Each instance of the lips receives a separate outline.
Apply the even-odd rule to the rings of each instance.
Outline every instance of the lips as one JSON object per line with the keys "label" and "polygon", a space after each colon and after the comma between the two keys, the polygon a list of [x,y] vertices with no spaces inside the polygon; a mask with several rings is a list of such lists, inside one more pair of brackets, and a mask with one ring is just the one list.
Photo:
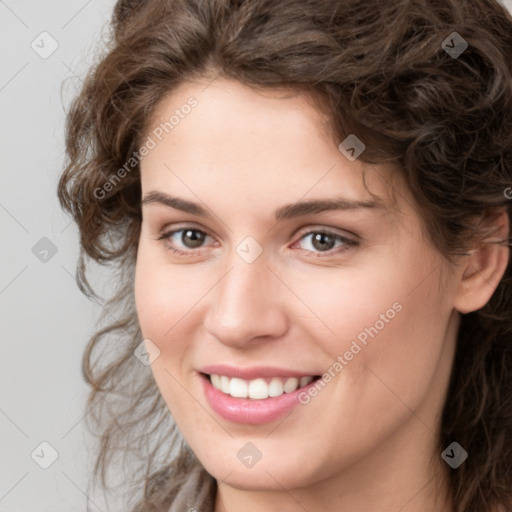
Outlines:
{"label": "lips", "polygon": [[299,371],[290,369],[275,367],[256,366],[247,368],[224,365],[209,365],[200,368],[198,371],[202,373],[210,375],[212,374],[223,375],[231,378],[235,377],[246,380],[250,380],[258,378],[287,377],[295,377],[299,378],[305,376],[314,376],[319,374],[317,372]]}
{"label": "lips", "polygon": [[221,365],[214,365],[201,368],[203,387],[207,400],[214,411],[223,418],[232,422],[250,424],[258,424],[270,422],[278,419],[283,416],[297,405],[299,393],[304,391],[318,379],[319,375],[279,368],[263,367],[244,368]]}

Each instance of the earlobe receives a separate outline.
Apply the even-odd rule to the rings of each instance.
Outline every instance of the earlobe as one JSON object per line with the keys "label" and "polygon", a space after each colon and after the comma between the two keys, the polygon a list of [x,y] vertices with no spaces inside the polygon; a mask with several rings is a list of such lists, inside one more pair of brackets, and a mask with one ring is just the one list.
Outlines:
{"label": "earlobe", "polygon": [[504,244],[497,241],[506,239],[509,235],[509,222],[507,212],[501,208],[499,213],[493,216],[492,221],[486,225],[493,229],[493,233],[486,241],[482,241],[477,247],[470,251],[470,255],[464,258],[459,285],[454,306],[456,310],[463,314],[475,311],[483,307],[490,299],[496,289],[506,270],[509,259],[509,248]]}

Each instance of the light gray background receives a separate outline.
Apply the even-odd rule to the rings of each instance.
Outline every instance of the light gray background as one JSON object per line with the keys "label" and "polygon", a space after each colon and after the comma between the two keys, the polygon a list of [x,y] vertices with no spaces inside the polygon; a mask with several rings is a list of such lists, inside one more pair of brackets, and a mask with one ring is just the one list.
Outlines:
{"label": "light gray background", "polygon": [[[94,50],[106,28],[114,0],[0,0],[0,156],[1,160],[0,189],[0,224],[2,231],[2,249],[0,263],[1,380],[0,395],[0,512],[83,512],[90,460],[86,456],[87,439],[83,427],[83,419],[87,388],[81,377],[81,355],[101,308],[83,297],[76,286],[73,278],[78,251],[77,229],[61,211],[56,198],[56,185],[63,163],[64,111],[93,57]],[[45,440],[58,452],[58,459],[47,469],[42,469],[30,456],[37,447],[34,458],[42,463],[50,456],[49,449],[39,446]],[[56,255],[45,255],[43,247],[33,253],[33,247],[44,237],[50,239],[57,249]],[[51,49],[51,40],[39,34],[46,30],[59,46],[48,58],[43,58],[30,46],[34,40],[40,53]],[[101,497],[94,495],[91,510],[108,511]],[[512,12],[512,0],[506,0],[506,4]],[[66,80],[61,96],[61,85]]]}
{"label": "light gray background", "polygon": [[[0,149],[1,166],[0,199],[0,224],[2,231],[2,249],[0,263],[0,329],[1,334],[0,371],[0,512],[82,512],[87,508],[85,495],[90,460],[86,458],[86,439],[82,421],[88,389],[81,377],[81,355],[101,309],[81,294],[74,281],[78,247],[77,229],[60,209],[56,196],[57,181],[63,166],[64,111],[88,65],[93,59],[94,46],[101,42],[114,2],[110,0],[28,0],[0,0]],[[58,453],[58,459],[47,469],[42,469],[30,456],[43,440],[50,443]],[[46,236],[57,248],[56,254],[43,263],[32,252],[33,245]],[[43,58],[30,47],[34,39],[40,51],[49,50],[51,41],[39,36],[45,30],[58,42],[58,47],[48,58]],[[100,498],[92,498],[99,508],[90,505],[90,510],[107,510]],[[51,453],[44,448],[36,451],[40,462]]]}

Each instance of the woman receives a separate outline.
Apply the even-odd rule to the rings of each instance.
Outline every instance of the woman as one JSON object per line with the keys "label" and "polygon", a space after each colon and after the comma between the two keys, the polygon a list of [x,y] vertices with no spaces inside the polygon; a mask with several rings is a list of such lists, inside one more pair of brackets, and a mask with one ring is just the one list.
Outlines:
{"label": "woman", "polygon": [[58,187],[62,206],[74,216],[81,232],[80,287],[92,295],[86,273],[89,260],[114,267],[117,288],[105,305],[107,324],[91,339],[84,355],[84,376],[92,388],[89,403],[101,443],[95,473],[103,478],[116,453],[132,456],[132,481],[136,483],[134,511],[383,511],[504,512],[512,509],[512,302],[509,259],[512,168],[512,17],[494,0],[301,1],[155,0],[118,2],[113,14],[111,44],[89,75],[67,118],[67,165]]}

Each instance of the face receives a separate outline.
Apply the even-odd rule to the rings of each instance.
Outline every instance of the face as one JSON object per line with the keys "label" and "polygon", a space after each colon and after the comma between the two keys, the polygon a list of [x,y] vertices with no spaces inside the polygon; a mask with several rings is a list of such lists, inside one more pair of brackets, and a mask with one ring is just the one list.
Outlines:
{"label": "face", "polygon": [[347,159],[329,134],[328,122],[304,96],[278,91],[256,91],[233,81],[217,79],[212,83],[186,83],[159,104],[148,131],[150,149],[141,162],[143,215],[136,269],[136,303],[141,329],[149,350],[160,353],[151,366],[155,380],[181,432],[206,469],[219,480],[242,489],[302,488],[358,470],[364,462],[390,457],[405,445],[425,459],[434,446],[438,415],[443,404],[452,361],[457,317],[452,307],[457,286],[446,261],[426,237],[410,194],[396,170]]}

